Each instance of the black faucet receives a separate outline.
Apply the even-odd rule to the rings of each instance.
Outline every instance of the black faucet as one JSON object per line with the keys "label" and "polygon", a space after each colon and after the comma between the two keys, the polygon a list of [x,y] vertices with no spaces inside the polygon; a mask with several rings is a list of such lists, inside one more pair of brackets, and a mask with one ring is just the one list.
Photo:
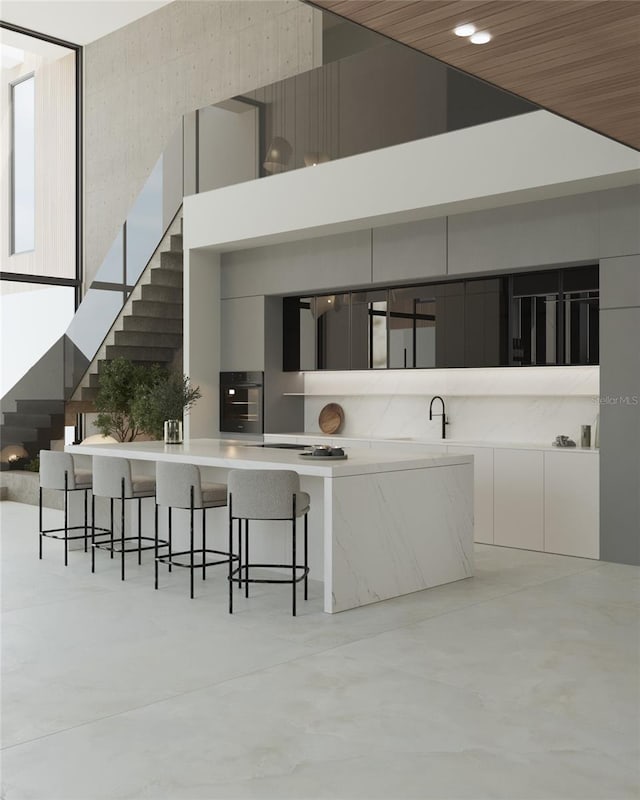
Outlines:
{"label": "black faucet", "polygon": [[442,410],[441,414],[436,414],[436,416],[441,416],[442,420],[442,439],[446,439],[446,433],[445,426],[449,424],[449,423],[446,417],[444,399],[440,396],[434,396],[430,402],[429,411],[429,420],[432,420],[434,415],[432,410],[433,404],[435,400],[440,400],[442,406]]}

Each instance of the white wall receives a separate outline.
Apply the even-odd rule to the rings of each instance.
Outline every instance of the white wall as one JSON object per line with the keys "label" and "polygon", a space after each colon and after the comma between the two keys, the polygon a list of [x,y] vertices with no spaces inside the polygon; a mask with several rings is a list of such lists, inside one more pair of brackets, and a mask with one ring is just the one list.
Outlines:
{"label": "white wall", "polygon": [[526,114],[323,164],[311,169],[302,169],[269,177],[250,185],[240,184],[185,199],[185,234],[192,247],[209,247],[222,251],[379,226],[565,196],[637,183],[640,176],[640,153],[543,111]]}
{"label": "white wall", "polygon": [[74,314],[74,290],[67,287],[51,286],[34,286],[29,284],[1,281],[0,344],[0,396],[4,396],[65,332]]}

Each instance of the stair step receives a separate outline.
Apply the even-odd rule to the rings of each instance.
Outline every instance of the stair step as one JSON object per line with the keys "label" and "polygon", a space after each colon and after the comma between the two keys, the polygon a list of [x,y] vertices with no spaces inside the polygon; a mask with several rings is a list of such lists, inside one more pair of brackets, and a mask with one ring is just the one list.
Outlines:
{"label": "stair step", "polygon": [[176,319],[182,319],[183,313],[183,307],[182,303],[167,303],[143,300],[135,300],[131,303],[134,316]]}
{"label": "stair step", "polygon": [[152,268],[150,275],[150,281],[151,285],[171,287],[175,287],[182,290],[183,284],[183,273],[179,271],[160,268]]}
{"label": "stair step", "polygon": [[3,425],[10,427],[18,427],[41,428],[49,427],[51,424],[51,415],[44,413],[37,413],[29,414],[17,412],[5,412],[3,416]]}
{"label": "stair step", "polygon": [[182,335],[171,333],[127,331],[116,331],[115,336],[115,345],[122,346],[163,347],[175,349],[182,345]]}
{"label": "stair step", "polygon": [[166,347],[141,347],[131,346],[109,345],[106,349],[107,359],[112,360],[121,357],[133,362],[168,363],[172,361],[174,354],[174,349]]}
{"label": "stair step", "polygon": [[148,301],[170,303],[174,303],[178,304],[183,302],[183,294],[182,289],[176,287],[147,284],[142,286],[141,294],[143,301]]}
{"label": "stair step", "polygon": [[153,332],[164,333],[177,333],[182,334],[183,328],[183,323],[181,318],[173,318],[145,316],[134,316],[123,317],[123,330],[128,331]]}
{"label": "stair step", "polygon": [[183,251],[183,238],[182,234],[175,234],[170,236],[170,251]]}
{"label": "stair step", "polygon": [[35,413],[64,414],[64,400],[48,399],[24,400],[21,399],[16,401],[16,409],[18,413]]}
{"label": "stair step", "polygon": [[0,437],[3,446],[7,444],[29,441],[37,442],[44,441],[50,441],[51,437],[50,432],[47,428],[39,428],[20,426],[11,426],[8,428],[3,425],[0,428]]}
{"label": "stair step", "polygon": [[161,268],[164,268],[179,271],[183,270],[183,252],[166,251],[162,251],[160,255],[160,260]]}

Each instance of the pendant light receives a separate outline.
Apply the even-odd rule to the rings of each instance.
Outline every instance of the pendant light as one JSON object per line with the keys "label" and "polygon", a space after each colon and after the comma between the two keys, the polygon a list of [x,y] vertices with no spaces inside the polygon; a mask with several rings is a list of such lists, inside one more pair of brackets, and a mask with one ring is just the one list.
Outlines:
{"label": "pendant light", "polygon": [[[264,170],[269,173],[274,174],[280,173],[286,170],[293,151],[292,147],[288,140],[282,136],[275,135],[272,139],[267,151],[263,165]],[[284,104],[284,81],[281,81],[276,85],[281,88],[281,100],[280,104],[281,124],[281,131],[284,132],[285,113]],[[277,100],[276,90],[274,87],[274,100],[272,104],[272,133],[275,128],[275,123]]]}

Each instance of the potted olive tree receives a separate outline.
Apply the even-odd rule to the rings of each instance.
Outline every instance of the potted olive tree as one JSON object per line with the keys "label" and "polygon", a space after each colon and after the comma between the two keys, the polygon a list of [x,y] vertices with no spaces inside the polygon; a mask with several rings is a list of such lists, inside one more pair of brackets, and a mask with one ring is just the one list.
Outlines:
{"label": "potted olive tree", "polygon": [[142,431],[132,411],[133,402],[138,393],[151,386],[158,378],[160,368],[156,366],[151,368],[135,364],[123,357],[104,362],[99,374],[99,387],[95,402],[98,413],[94,426],[105,436],[112,436],[119,442],[133,441]]}
{"label": "potted olive tree", "polygon": [[132,402],[131,413],[141,431],[157,439],[164,438],[166,444],[180,444],[183,440],[183,417],[201,396],[200,387],[192,387],[188,377],[176,372],[158,371],[149,385],[140,384]]}

